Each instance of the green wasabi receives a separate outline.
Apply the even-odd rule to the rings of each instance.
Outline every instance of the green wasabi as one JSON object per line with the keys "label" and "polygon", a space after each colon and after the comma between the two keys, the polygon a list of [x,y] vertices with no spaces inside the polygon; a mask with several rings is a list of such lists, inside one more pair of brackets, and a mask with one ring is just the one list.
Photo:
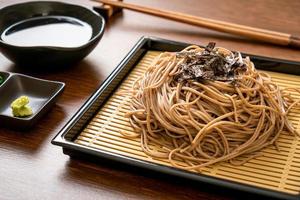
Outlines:
{"label": "green wasabi", "polygon": [[1,75],[0,78],[0,86],[4,81],[4,79]]}
{"label": "green wasabi", "polygon": [[18,117],[25,117],[29,116],[33,114],[31,107],[27,104],[29,104],[29,98],[26,96],[22,96],[18,98],[11,103],[12,112],[13,116]]}

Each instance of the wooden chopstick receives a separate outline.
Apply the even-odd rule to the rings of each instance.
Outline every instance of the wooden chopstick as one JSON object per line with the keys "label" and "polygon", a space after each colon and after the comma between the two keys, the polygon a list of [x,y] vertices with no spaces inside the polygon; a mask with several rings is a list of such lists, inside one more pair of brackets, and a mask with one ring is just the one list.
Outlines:
{"label": "wooden chopstick", "polygon": [[274,44],[293,47],[300,48],[300,37],[294,36],[290,34],[274,31],[247,26],[216,20],[200,17],[182,13],[160,9],[156,9],[148,7],[126,3],[117,1],[105,0],[91,0],[94,1],[99,2],[104,4],[122,8],[127,9],[138,12],[160,17],[168,19],[175,21],[193,25],[207,28],[222,32],[224,32],[249,38]]}

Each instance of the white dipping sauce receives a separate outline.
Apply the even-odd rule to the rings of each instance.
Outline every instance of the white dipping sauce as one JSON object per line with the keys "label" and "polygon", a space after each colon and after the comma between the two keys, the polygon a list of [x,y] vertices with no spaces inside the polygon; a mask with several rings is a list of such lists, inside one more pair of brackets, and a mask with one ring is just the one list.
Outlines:
{"label": "white dipping sauce", "polygon": [[17,46],[21,46],[25,47],[32,46],[41,46],[64,47],[76,47],[81,46],[85,44],[91,39],[92,35],[92,27],[88,24],[75,18],[62,16],[43,16],[41,17],[37,17],[22,21],[15,24],[6,29],[1,36],[1,39],[6,43]]}

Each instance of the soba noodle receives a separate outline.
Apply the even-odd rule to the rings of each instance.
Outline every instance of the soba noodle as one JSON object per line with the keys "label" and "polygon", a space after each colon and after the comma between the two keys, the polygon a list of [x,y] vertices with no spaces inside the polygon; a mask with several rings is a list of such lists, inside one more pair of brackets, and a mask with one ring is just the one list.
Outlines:
{"label": "soba noodle", "polygon": [[[260,150],[270,145],[275,145],[280,133],[285,130],[292,134],[296,133],[287,117],[287,112],[300,101],[291,97],[288,91],[293,89],[282,90],[273,82],[268,74],[258,72],[249,58],[241,59],[245,66],[245,71],[237,73],[233,79],[223,80],[195,79],[181,80],[177,79],[183,69],[183,64],[187,58],[188,53],[201,54],[205,49],[192,45],[178,53],[170,52],[161,53],[147,70],[145,74],[135,81],[130,92],[130,101],[131,111],[126,114],[137,134],[130,135],[126,134],[126,137],[140,137],[142,150],[151,157],[166,159],[174,166],[185,169],[193,169],[197,170],[221,161],[228,161],[234,164],[241,164],[258,154]],[[220,55],[229,56],[234,53],[222,48],[214,48]]]}

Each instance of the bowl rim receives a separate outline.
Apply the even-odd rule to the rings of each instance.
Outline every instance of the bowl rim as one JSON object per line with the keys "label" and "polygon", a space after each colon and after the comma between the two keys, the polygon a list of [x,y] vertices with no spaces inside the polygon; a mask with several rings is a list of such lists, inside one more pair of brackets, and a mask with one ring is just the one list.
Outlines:
{"label": "bowl rim", "polygon": [[[89,12],[100,19],[101,21],[101,25],[100,29],[96,35],[92,37],[84,44],[79,46],[74,47],[70,47],[50,46],[19,46],[10,44],[6,42],[0,37],[0,44],[4,45],[11,48],[28,49],[38,49],[43,50],[41,49],[50,50],[58,50],[69,51],[78,50],[84,48],[88,46],[96,40],[103,35],[105,28],[106,25],[105,20],[103,17],[93,10],[83,6],[81,6],[77,4],[68,3],[56,1],[28,1],[28,2],[12,4],[7,6],[0,9],[0,13],[6,10],[11,9],[14,7],[29,4],[53,4],[69,6],[74,7],[85,10]],[[0,32],[1,35],[4,32]],[[92,29],[94,28],[91,25]],[[79,18],[73,17],[77,19]],[[62,16],[64,16],[63,13]]]}

